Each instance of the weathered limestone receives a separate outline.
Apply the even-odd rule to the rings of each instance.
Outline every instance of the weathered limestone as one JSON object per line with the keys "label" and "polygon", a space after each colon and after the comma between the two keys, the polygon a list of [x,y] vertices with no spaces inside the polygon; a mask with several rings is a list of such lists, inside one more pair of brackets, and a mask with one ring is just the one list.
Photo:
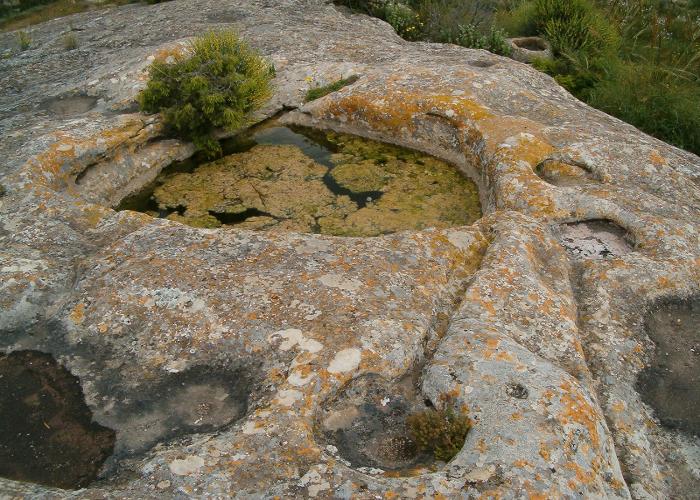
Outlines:
{"label": "weathered limestone", "polygon": [[[31,348],[51,354],[78,378],[97,423],[117,431],[115,454],[105,465],[104,478],[75,493],[0,479],[2,495],[107,498],[170,496],[449,497],[691,497],[698,475],[699,438],[662,426],[637,390],[637,376],[651,361],[654,348],[645,331],[644,317],[658,302],[700,295],[700,158],[663,143],[577,101],[546,76],[525,65],[484,52],[434,44],[403,42],[384,22],[343,13],[321,2],[177,0],[152,6],[134,5],[52,21],[32,29],[33,48],[19,54],[13,33],[0,35],[0,81],[1,183],[8,191],[0,199],[0,348],[5,352]],[[352,133],[418,149],[454,163],[479,184],[484,217],[472,226],[362,238],[198,228],[109,208],[175,158],[191,155],[191,146],[162,140],[158,119],[133,113],[133,101],[153,57],[166,57],[189,36],[223,26],[234,27],[276,63],[276,95],[259,118],[294,107],[284,120]],[[373,373],[395,382],[419,371],[418,393],[438,406],[446,393],[473,416],[474,424],[458,457],[435,471],[406,476],[356,468],[318,437],[318,418],[349,382]],[[633,252],[577,259],[558,242],[562,224],[589,220],[610,220],[631,234]],[[53,113],[40,103],[53,96],[97,96],[95,106],[83,114]],[[355,84],[304,106],[302,97],[311,85],[358,74]],[[81,29],[79,49],[64,53],[58,42],[70,24]],[[172,426],[159,427],[166,415],[173,415]]]}

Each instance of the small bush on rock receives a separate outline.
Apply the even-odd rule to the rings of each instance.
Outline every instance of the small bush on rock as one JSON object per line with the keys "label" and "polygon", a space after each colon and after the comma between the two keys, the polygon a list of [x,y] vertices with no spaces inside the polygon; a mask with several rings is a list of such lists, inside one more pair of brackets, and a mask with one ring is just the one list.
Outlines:
{"label": "small bush on rock", "polygon": [[412,438],[420,450],[433,453],[436,460],[447,462],[456,456],[463,446],[467,434],[471,427],[471,423],[466,414],[455,412],[452,407],[441,410],[432,409],[407,416],[407,425]]}
{"label": "small bush on rock", "polygon": [[274,68],[231,31],[209,33],[192,41],[189,47],[189,54],[172,56],[172,62],[156,60],[149,70],[150,79],[140,98],[141,110],[150,113],[161,112],[167,130],[181,138],[194,142],[195,146],[212,156],[221,153],[221,148],[214,134],[217,129],[232,131],[246,125],[250,113],[259,109],[272,95],[271,80],[274,75]]}
{"label": "small bush on rock", "polygon": [[78,40],[74,33],[69,33],[63,36],[62,43],[64,49],[68,51],[76,49],[78,46]]}
{"label": "small bush on rock", "polygon": [[19,31],[18,34],[18,39],[21,51],[28,50],[31,45],[31,41],[32,43],[31,37],[27,32],[23,31]]}
{"label": "small bush on rock", "polygon": [[338,80],[327,85],[314,87],[308,90],[305,99],[306,103],[320,98],[337,91],[346,86],[353,84],[359,79],[354,75],[347,78]]}
{"label": "small bush on rock", "polygon": [[460,25],[457,34],[453,42],[463,47],[479,49],[485,49],[496,54],[508,56],[512,50],[506,39],[506,34],[502,31],[492,27],[487,35],[482,34],[474,24]]}

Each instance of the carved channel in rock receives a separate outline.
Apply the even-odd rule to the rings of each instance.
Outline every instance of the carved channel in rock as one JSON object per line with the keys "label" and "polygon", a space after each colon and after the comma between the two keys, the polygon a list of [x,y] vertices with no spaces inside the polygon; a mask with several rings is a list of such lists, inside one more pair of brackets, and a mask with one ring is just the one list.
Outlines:
{"label": "carved channel in rock", "polygon": [[61,488],[77,488],[84,487],[96,478],[104,461],[114,452],[115,432],[92,421],[92,414],[85,402],[79,379],[55,361],[52,356],[36,351],[18,351],[5,355],[0,353],[0,476],[15,480],[34,482]]}
{"label": "carved channel in rock", "polygon": [[365,472],[378,472],[391,471],[401,474],[413,474],[434,470],[436,466],[433,454],[421,452],[412,438],[406,419],[429,408],[419,394],[412,376],[397,382],[390,382],[375,374],[367,374],[350,381],[320,412],[317,424],[318,440],[326,444],[326,449],[334,452],[351,466]]}
{"label": "carved channel in rock", "polygon": [[634,247],[634,239],[630,233],[612,221],[604,219],[590,220],[561,225],[558,229],[560,242],[575,259],[599,259],[619,257],[633,251]]}
{"label": "carved channel in rock", "polygon": [[454,166],[422,153],[349,135],[293,126],[280,126],[274,119],[223,143],[226,156],[210,163],[198,157],[171,165],[141,191],[123,200],[117,208],[141,211],[156,217],[164,217],[197,227],[235,226],[246,229],[309,232],[341,236],[375,236],[408,229],[439,228],[471,224],[481,216],[478,188]]}
{"label": "carved channel in rock", "polygon": [[224,427],[244,416],[247,410],[252,381],[251,377],[243,369],[226,369],[204,366],[196,366],[180,373],[174,373],[155,383],[146,384],[143,388],[135,392],[136,396],[134,401],[124,406],[117,404],[112,411],[107,411],[105,416],[118,431],[118,437],[115,447],[115,457],[119,458],[144,452],[156,443],[191,433],[208,432]]}
{"label": "carved channel in rock", "polygon": [[85,95],[70,95],[66,96],[60,96],[47,99],[42,102],[40,108],[64,118],[74,117],[85,113],[94,108],[98,101],[97,97]]}
{"label": "carved channel in rock", "polygon": [[638,389],[644,401],[652,407],[663,425],[700,436],[700,295],[688,299],[664,301],[652,309],[645,321],[646,332],[656,346],[650,366],[641,372],[638,378]]}

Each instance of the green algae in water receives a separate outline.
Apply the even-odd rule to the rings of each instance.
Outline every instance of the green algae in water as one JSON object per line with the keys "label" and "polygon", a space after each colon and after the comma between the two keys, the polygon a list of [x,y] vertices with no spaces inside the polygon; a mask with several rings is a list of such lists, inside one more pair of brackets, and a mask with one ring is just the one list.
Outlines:
{"label": "green algae in water", "polygon": [[440,228],[472,224],[481,216],[477,186],[453,166],[422,153],[349,135],[298,127],[281,127],[273,120],[224,143],[225,157],[205,164],[198,158],[172,165],[163,171],[153,183],[121,203],[118,209],[131,209],[174,220],[193,226],[213,228],[227,226],[258,230],[307,232],[341,236],[375,236],[403,230],[418,230],[430,227]]}

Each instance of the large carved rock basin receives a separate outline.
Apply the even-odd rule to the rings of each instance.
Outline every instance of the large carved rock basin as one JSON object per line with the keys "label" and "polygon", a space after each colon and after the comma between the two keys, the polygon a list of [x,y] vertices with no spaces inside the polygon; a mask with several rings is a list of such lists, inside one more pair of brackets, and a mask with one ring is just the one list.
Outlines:
{"label": "large carved rock basin", "polygon": [[[645,384],[644,374],[659,367],[658,356],[672,334],[691,346],[691,334],[663,323],[668,304],[695,304],[700,288],[700,159],[654,139],[575,100],[548,77],[527,66],[480,51],[400,40],[385,23],[344,13],[322,2],[189,0],[130,6],[53,21],[32,29],[33,49],[16,52],[16,34],[1,34],[0,93],[0,180],[6,191],[0,198],[0,348],[2,352],[37,351],[50,355],[77,380],[95,428],[114,431],[113,451],[92,483],[77,492],[2,478],[0,495],[143,498],[157,496],[384,497],[692,497],[696,492],[699,447],[695,421],[678,422],[693,412],[662,412]],[[483,216],[452,227],[413,229],[368,238],[232,228],[203,228],[112,207],[156,178],[163,167],[192,156],[192,146],[164,138],[158,118],[133,113],[133,103],[153,57],[166,57],[192,34],[231,25],[276,63],[275,96],[256,121],[287,111],[283,123],[353,134],[413,149],[453,164],[478,186]],[[417,373],[410,404],[439,406],[447,394],[474,423],[458,456],[437,468],[407,461],[399,466],[353,448],[350,434],[329,434],[319,428],[333,412],[345,412],[344,399],[365,381],[379,378],[390,387]],[[309,86],[357,75],[356,83],[311,103],[302,102]],[[80,48],[64,53],[57,42],[71,24],[80,34]],[[688,325],[697,323],[696,305],[676,311]],[[684,371],[695,358],[678,354]]]}

